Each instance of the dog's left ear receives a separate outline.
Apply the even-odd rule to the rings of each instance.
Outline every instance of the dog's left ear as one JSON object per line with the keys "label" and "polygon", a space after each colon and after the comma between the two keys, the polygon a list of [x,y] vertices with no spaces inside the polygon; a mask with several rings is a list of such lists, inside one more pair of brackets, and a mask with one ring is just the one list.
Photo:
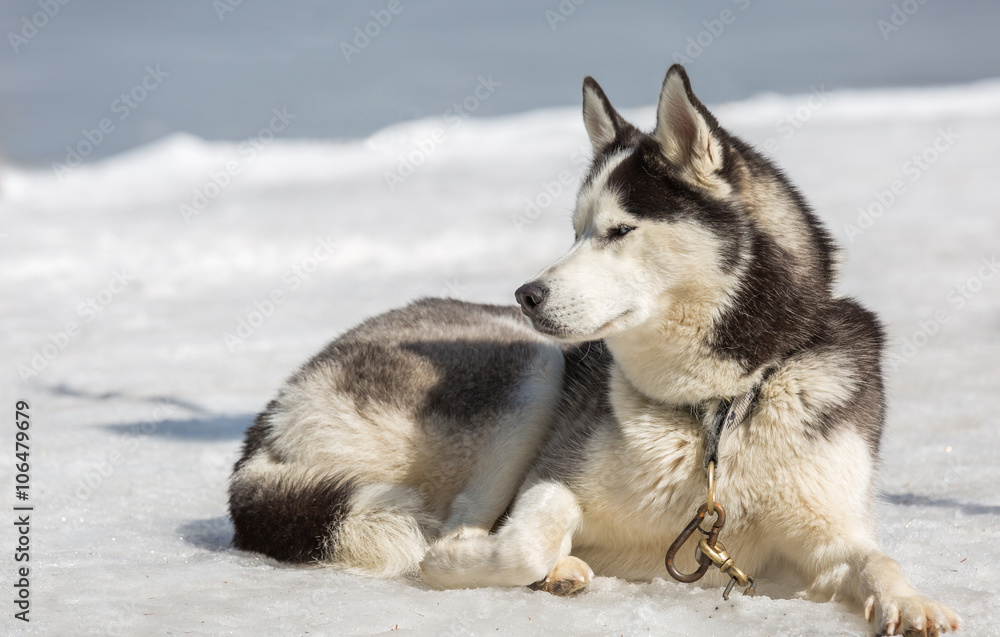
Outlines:
{"label": "dog's left ear", "polygon": [[661,91],[657,109],[657,120],[653,135],[660,143],[667,160],[682,169],[690,167],[700,176],[708,177],[721,168],[723,163],[722,147],[716,134],[719,124],[693,93],[688,76],[681,65],[675,63],[667,72]]}
{"label": "dog's left ear", "polygon": [[597,82],[592,77],[588,76],[584,79],[583,88],[583,117],[585,126],[592,145],[595,158],[621,135],[629,135],[636,131],[634,127],[623,119],[614,108]]}

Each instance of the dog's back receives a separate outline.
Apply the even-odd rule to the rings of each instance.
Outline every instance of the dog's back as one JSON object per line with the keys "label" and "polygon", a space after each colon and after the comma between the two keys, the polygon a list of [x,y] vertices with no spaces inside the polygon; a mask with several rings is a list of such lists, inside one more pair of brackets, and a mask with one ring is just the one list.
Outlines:
{"label": "dog's back", "polygon": [[295,374],[248,431],[242,455],[236,465],[230,487],[230,511],[235,527],[234,546],[291,562],[327,561],[352,570],[389,575],[414,569],[432,539],[442,532],[486,523],[488,529],[504,511],[537,450],[561,384],[562,356],[560,349],[525,325],[516,309],[436,299],[420,301],[371,319],[336,340]]}

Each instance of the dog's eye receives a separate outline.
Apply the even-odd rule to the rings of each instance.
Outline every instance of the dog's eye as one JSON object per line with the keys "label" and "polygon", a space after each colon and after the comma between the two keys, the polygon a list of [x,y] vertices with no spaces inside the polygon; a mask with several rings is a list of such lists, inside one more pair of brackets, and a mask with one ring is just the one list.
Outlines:
{"label": "dog's eye", "polygon": [[621,224],[611,228],[607,232],[607,239],[611,240],[623,237],[636,228],[625,224]]}

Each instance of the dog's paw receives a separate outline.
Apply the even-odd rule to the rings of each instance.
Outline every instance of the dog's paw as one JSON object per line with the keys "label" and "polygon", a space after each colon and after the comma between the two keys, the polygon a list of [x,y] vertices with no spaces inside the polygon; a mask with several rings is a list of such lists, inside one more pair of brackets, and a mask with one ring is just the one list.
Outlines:
{"label": "dog's paw", "polygon": [[574,596],[584,591],[594,576],[593,572],[585,562],[573,556],[566,556],[559,561],[554,569],[542,580],[529,586],[534,590],[542,590],[560,596]]}
{"label": "dog's paw", "polygon": [[418,567],[421,578],[426,585],[438,589],[446,589],[455,587],[453,580],[456,569],[456,559],[447,543],[439,542],[425,554]]}
{"label": "dog's paw", "polygon": [[960,629],[961,623],[957,615],[948,607],[922,595],[915,595],[878,599],[874,596],[869,597],[865,606],[865,619],[873,623],[874,635],[916,635],[929,637]]}

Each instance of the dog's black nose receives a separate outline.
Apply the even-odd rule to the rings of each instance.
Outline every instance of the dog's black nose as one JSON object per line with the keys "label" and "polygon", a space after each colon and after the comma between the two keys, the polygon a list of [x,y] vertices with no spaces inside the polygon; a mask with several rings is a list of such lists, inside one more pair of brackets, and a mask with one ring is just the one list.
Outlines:
{"label": "dog's black nose", "polygon": [[533,317],[547,298],[549,290],[544,284],[537,282],[529,282],[518,288],[515,292],[515,298],[520,305],[524,314],[529,317]]}

